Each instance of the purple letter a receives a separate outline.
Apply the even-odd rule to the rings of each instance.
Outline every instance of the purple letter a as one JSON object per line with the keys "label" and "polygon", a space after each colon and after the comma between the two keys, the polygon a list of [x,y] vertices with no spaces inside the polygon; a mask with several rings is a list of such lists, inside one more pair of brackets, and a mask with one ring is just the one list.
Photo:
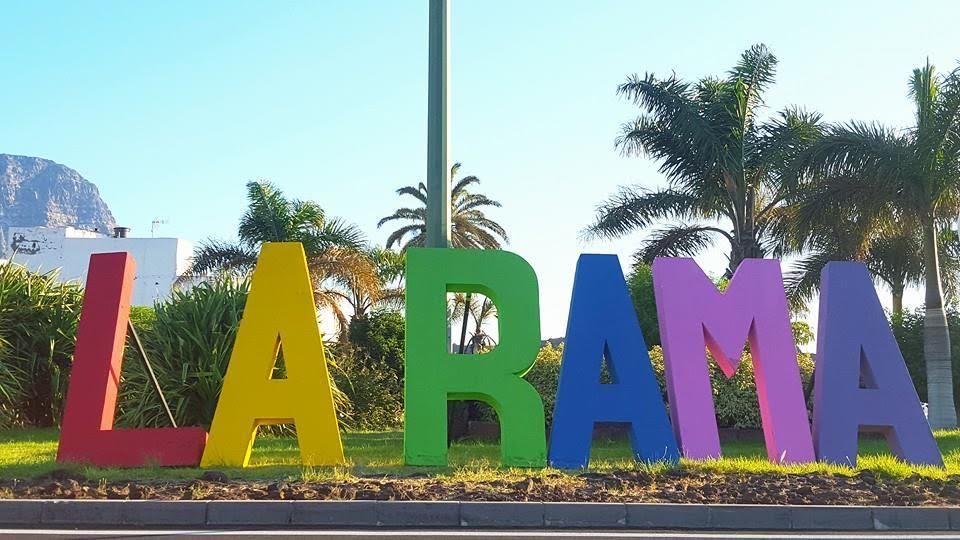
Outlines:
{"label": "purple letter a", "polygon": [[814,461],[814,449],[800,379],[796,350],[789,318],[778,260],[746,259],[740,265],[724,294],[719,291],[692,259],[660,258],[653,263],[654,283],[664,357],[670,411],[674,428],[684,456],[695,459],[719,458],[721,453],[705,349],[709,349],[722,371],[728,378],[733,376],[739,364],[745,342],[749,340],[768,459],[781,463],[804,463]]}
{"label": "purple letter a", "polygon": [[864,264],[829,262],[821,272],[819,315],[815,383],[814,434],[818,458],[824,461],[854,466],[857,460],[858,430],[881,432],[885,436],[894,454],[909,463],[943,466],[940,453],[924,414],[901,353],[881,307],[868,271]]}

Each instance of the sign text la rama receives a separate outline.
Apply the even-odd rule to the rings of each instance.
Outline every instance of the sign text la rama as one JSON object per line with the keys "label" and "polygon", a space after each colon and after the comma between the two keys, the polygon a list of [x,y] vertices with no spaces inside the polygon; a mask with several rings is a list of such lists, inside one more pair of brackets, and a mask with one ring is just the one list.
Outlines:
{"label": "sign text la rama", "polygon": [[[407,465],[446,465],[447,400],[483,400],[495,408],[501,427],[502,462],[509,466],[579,468],[587,465],[595,422],[627,423],[634,457],[644,462],[721,457],[706,350],[729,378],[736,371],[746,342],[750,346],[768,458],[777,463],[856,463],[858,433],[862,428],[884,433],[894,454],[911,463],[942,466],[942,459],[866,268],[858,263],[832,262],[822,271],[812,427],[805,404],[779,264],[777,260],[745,259],[722,294],[691,259],[663,258],[653,263],[654,282],[664,355],[669,411],[663,402],[617,258],[612,255],[582,255],[577,265],[549,447],[541,397],[521,376],[534,365],[540,341],[538,284],[534,271],[522,258],[507,251],[412,249],[407,253],[407,272],[404,458]],[[110,467],[169,466],[246,466],[258,425],[295,423],[303,464],[318,466],[345,462],[305,256],[299,243],[264,244],[211,428],[112,429],[132,290],[134,261],[126,252],[92,255],[61,433],[58,461]],[[498,308],[500,342],[489,354],[453,355],[447,350],[447,296],[448,292],[476,292],[491,298]],[[288,378],[274,381],[271,375],[281,343]],[[599,382],[604,357],[614,379],[610,385]]]}

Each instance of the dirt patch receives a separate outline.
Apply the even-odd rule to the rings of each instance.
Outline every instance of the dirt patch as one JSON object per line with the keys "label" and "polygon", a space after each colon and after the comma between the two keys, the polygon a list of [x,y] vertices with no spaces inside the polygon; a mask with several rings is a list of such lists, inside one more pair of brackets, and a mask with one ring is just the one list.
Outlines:
{"label": "dirt patch", "polygon": [[413,500],[506,501],[571,501],[849,505],[960,505],[960,477],[938,480],[916,477],[901,479],[880,478],[869,472],[850,477],[829,475],[719,474],[677,471],[654,475],[638,472],[597,473],[544,475],[480,483],[423,477],[397,478],[363,478],[325,482],[266,482],[230,481],[224,476],[208,474],[191,481],[135,482],[107,482],[86,480],[82,476],[54,474],[28,481],[0,481],[0,498],[116,499],[205,500]]}

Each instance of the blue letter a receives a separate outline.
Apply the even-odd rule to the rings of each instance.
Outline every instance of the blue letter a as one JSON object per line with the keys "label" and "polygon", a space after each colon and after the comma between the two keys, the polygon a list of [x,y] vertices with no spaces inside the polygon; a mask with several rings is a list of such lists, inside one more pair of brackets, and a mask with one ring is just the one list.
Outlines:
{"label": "blue letter a", "polygon": [[[626,286],[617,255],[581,255],[577,265],[552,426],[549,454],[550,465],[559,468],[582,468],[588,465],[594,423],[599,422],[626,423],[630,425],[630,438],[635,459],[642,461],[678,461],[679,453],[649,358],[646,344]],[[604,357],[613,378],[612,384],[600,384],[601,371]]]}

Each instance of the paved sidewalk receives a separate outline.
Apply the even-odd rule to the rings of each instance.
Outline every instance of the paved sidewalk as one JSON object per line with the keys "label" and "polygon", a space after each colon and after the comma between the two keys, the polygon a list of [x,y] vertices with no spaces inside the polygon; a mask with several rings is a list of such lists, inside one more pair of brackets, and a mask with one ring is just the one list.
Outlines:
{"label": "paved sidewalk", "polygon": [[588,503],[347,501],[168,501],[146,500],[0,500],[0,527],[17,528],[170,528],[208,530],[239,528],[296,529],[300,528],[423,529],[474,530],[495,529],[689,530],[782,531],[960,531],[960,507],[898,507],[808,506]]}

